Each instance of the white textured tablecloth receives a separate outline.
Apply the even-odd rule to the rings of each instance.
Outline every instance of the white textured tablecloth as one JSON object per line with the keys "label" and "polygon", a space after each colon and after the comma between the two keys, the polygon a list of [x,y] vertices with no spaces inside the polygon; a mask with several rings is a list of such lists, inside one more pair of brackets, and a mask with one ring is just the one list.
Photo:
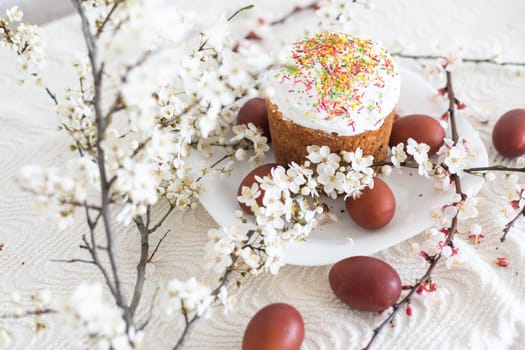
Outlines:
{"label": "white textured tablecloth", "polygon": [[[10,295],[17,290],[26,300],[30,293],[42,289],[50,289],[56,297],[66,297],[80,282],[99,280],[100,274],[90,266],[55,263],[49,259],[70,258],[79,256],[80,235],[87,229],[81,218],[70,230],[60,232],[36,213],[31,196],[21,191],[14,181],[18,169],[25,164],[57,165],[69,156],[67,136],[56,131],[57,118],[49,98],[40,90],[30,84],[21,87],[15,83],[15,62],[2,50],[0,56],[0,166],[3,172],[0,181],[0,243],[4,245],[0,255],[0,312],[11,310]],[[483,188],[480,194],[480,214],[478,220],[488,238],[476,247],[463,238],[459,245],[468,260],[461,266],[450,270],[441,264],[435,271],[433,280],[450,293],[439,305],[425,307],[415,298],[411,318],[402,313],[395,319],[395,326],[382,331],[374,349],[525,349],[525,274],[521,269],[525,264],[525,220],[520,221],[505,243],[499,243],[501,227],[492,220],[494,187],[501,186],[497,184]],[[354,23],[359,33],[379,39],[389,48],[400,44],[405,53],[442,54],[460,46],[464,57],[487,57],[498,52],[507,61],[525,61],[525,1],[397,0],[375,0],[372,11],[358,11]],[[238,299],[238,310],[226,316],[218,313],[208,320],[201,320],[188,342],[186,349],[240,349],[243,330],[251,317],[258,309],[272,302],[287,302],[297,307],[304,317],[307,333],[302,349],[358,349],[369,339],[372,328],[383,318],[375,314],[352,311],[337,300],[327,282],[329,267],[305,267],[287,266],[277,275],[246,279],[243,289],[235,292]],[[483,118],[470,117],[470,122],[477,129],[488,150],[491,162],[502,161],[491,146],[490,133],[496,118],[510,108],[525,107],[525,74],[518,74],[519,68],[468,64],[453,72],[457,95],[468,105],[478,106],[484,113]],[[155,271],[149,275],[146,287],[150,292],[159,280],[174,277],[202,276],[203,252],[207,230],[215,225],[207,213],[202,208],[172,215],[165,225],[172,230],[154,261]],[[73,71],[69,65],[74,49],[83,49],[78,20],[74,16],[46,25],[45,30],[48,47],[48,62],[45,74],[53,91],[61,91],[67,82],[72,83]],[[22,321],[4,323],[15,336],[15,349],[71,349],[78,343],[77,335],[68,333],[55,316],[44,317],[49,328],[37,335]],[[404,243],[381,252],[377,256],[391,263],[399,272],[405,285],[410,283],[424,271],[416,258],[407,254],[408,243]],[[125,279],[129,288],[134,278],[136,260],[138,256],[138,236],[131,227],[118,230]],[[172,347],[182,324],[175,322],[156,322],[147,333],[147,349],[166,349]],[[295,5],[296,1],[252,1],[258,6],[239,19],[240,23],[253,25],[257,17],[285,13]],[[184,8],[205,8],[213,14],[225,4],[219,1],[179,1]],[[314,18],[311,13],[302,15],[277,29],[289,32],[299,27],[296,22]],[[506,256],[511,264],[506,269],[492,262],[498,256]],[[413,61],[405,59],[402,63],[423,74],[421,66]],[[229,1],[226,8],[233,9],[242,1]]]}

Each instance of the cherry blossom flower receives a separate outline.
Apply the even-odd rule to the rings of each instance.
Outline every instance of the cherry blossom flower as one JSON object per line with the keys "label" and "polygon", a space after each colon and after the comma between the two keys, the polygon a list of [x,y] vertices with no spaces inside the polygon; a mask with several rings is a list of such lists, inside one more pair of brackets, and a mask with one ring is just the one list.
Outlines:
{"label": "cherry blossom flower", "polygon": [[249,207],[254,207],[256,204],[256,200],[261,194],[260,189],[259,191],[259,186],[255,181],[250,187],[246,186],[242,186],[241,191],[241,195],[236,198],[242,203],[245,204]]}
{"label": "cherry blossom flower", "polygon": [[392,150],[392,155],[390,158],[390,160],[395,167],[397,168],[401,167],[401,163],[402,163],[407,159],[407,155],[405,152],[405,146],[402,142],[391,148],[393,149]]}
{"label": "cherry blossom flower", "polygon": [[343,159],[347,162],[351,164],[352,169],[357,172],[361,172],[365,173],[370,171],[373,163],[373,156],[363,156],[362,148],[358,148],[355,152],[343,152]]}
{"label": "cherry blossom flower", "polygon": [[185,281],[174,279],[168,282],[160,297],[164,312],[168,316],[181,312],[187,314],[190,312],[196,312],[197,315],[202,316],[207,312],[214,300],[210,288],[200,283],[193,277]]}
{"label": "cherry blossom flower", "polygon": [[438,61],[438,65],[444,69],[445,70],[450,72],[455,70],[458,66],[460,66],[462,62],[462,58],[460,56],[457,52],[449,52],[445,57],[445,58]]}
{"label": "cherry blossom flower", "polygon": [[231,311],[233,311],[235,307],[235,298],[229,295],[228,292],[227,288],[224,286],[222,286],[219,291],[217,298],[223,306],[223,314],[227,314]]}
{"label": "cherry blossom flower", "polygon": [[428,161],[428,153],[430,149],[430,148],[427,144],[421,143],[417,143],[414,139],[410,138],[407,141],[407,145],[406,150],[408,154],[412,156],[417,163],[421,165],[422,164]]}
{"label": "cherry blossom flower", "polygon": [[337,172],[331,166],[324,163],[322,163],[317,166],[317,170],[318,176],[317,180],[319,184],[323,185],[323,189],[324,193],[334,199],[337,197],[337,190],[342,191],[345,179],[345,175],[341,172]]}
{"label": "cherry blossom flower", "polygon": [[459,206],[458,217],[459,220],[464,220],[477,217],[479,214],[477,207],[478,201],[476,197],[472,196],[468,196],[464,201],[459,202]]}
{"label": "cherry blossom flower", "polygon": [[471,225],[470,226],[469,230],[468,239],[471,241],[475,244],[478,244],[484,237],[485,239],[485,235],[482,234],[482,228],[480,224],[475,223]]}
{"label": "cherry blossom flower", "polygon": [[311,145],[306,148],[308,153],[307,158],[309,160],[314,164],[324,163],[330,166],[334,169],[338,169],[340,160],[341,160],[340,156],[334,153],[331,153],[330,148],[326,146]]}
{"label": "cherry blossom flower", "polygon": [[23,16],[23,12],[18,9],[18,6],[14,6],[9,8],[6,10],[6,15],[9,21],[12,22],[18,22],[22,21]]}
{"label": "cherry blossom flower", "polygon": [[[6,19],[0,17],[0,47],[6,47],[18,55],[24,75],[35,78],[37,84],[41,84],[41,78],[38,73],[38,69],[41,65],[45,57],[44,50],[45,46],[41,39],[41,34],[40,29],[36,26],[23,23],[20,23],[23,17],[23,13],[16,6],[6,9]],[[23,82],[24,78],[19,81]]]}
{"label": "cherry blossom flower", "polygon": [[467,168],[470,164],[470,160],[474,157],[472,153],[466,146],[466,142],[463,140],[461,140],[454,145],[451,139],[445,139],[444,143],[438,152],[439,161],[447,166],[447,169],[450,174],[456,174],[461,177],[463,174],[463,169]]}

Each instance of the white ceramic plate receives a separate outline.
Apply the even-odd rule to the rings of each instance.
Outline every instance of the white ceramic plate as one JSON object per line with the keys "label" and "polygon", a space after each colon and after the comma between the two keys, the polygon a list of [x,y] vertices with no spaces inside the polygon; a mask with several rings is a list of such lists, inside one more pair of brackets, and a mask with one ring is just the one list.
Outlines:
{"label": "white ceramic plate", "polygon": [[[421,232],[434,224],[430,216],[431,209],[440,207],[448,202],[453,194],[440,192],[434,189],[432,181],[418,175],[416,170],[404,169],[401,174],[393,174],[385,179],[392,189],[396,199],[397,208],[393,219],[387,226],[379,230],[371,231],[359,227],[351,220],[344,210],[344,201],[340,199],[335,201],[326,200],[332,210],[338,217],[338,222],[319,226],[311,235],[306,242],[289,242],[285,248],[285,259],[288,264],[313,266],[330,264],[350,256],[371,254],[401,242]],[[251,169],[246,162],[237,166],[230,177],[223,175],[205,177],[203,184],[206,191],[201,195],[200,202],[220,226],[228,226],[241,223],[234,217],[234,212],[239,209],[236,198],[237,188],[244,177]],[[417,113],[440,115],[446,110],[446,105],[436,100],[435,91],[422,78],[405,68],[402,72],[401,98],[397,110],[402,115]],[[458,118],[458,133],[468,141],[476,156],[472,166],[485,166],[489,163],[486,150],[477,133],[467,121]],[[462,180],[464,193],[474,194],[478,192],[484,182],[478,177],[466,175]],[[273,155],[270,151],[266,162],[273,162]]]}

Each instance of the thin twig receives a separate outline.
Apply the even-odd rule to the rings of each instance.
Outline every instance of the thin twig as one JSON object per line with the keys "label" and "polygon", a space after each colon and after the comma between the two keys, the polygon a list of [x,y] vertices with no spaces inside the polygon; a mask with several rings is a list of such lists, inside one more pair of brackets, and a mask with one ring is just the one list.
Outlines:
{"label": "thin twig", "polygon": [[110,21],[113,14],[117,8],[122,2],[118,1],[116,2],[115,2],[102,23],[99,27],[95,35],[95,38],[98,39],[103,32],[105,27]]}
{"label": "thin twig", "polygon": [[288,19],[302,12],[309,10],[315,10],[319,9],[320,3],[320,1],[313,1],[313,2],[307,5],[303,6],[295,6],[291,11],[280,18],[272,21],[268,24],[271,26],[275,26],[281,24],[282,24]]}
{"label": "thin twig", "polygon": [[[229,154],[227,154],[225,155],[216,161],[211,165],[210,166],[211,169],[215,168],[216,166],[225,160],[231,157],[233,155]],[[196,182],[200,182],[205,175],[206,174],[201,174],[196,180]]]}
{"label": "thin twig", "polygon": [[464,169],[463,171],[469,173],[475,173],[492,171],[513,172],[525,172],[525,167],[521,168],[511,167],[507,167],[503,165],[493,165],[495,166],[481,167],[476,167]]}
{"label": "thin twig", "polygon": [[73,259],[53,259],[49,260],[52,262],[69,263],[80,263],[91,264],[96,265],[95,261],[91,260],[81,259],[75,258]]}
{"label": "thin twig", "polygon": [[[502,61],[504,62],[497,61],[492,58],[462,58],[460,61],[470,63],[484,63],[503,66],[525,66],[525,62],[510,62]],[[400,52],[391,53],[392,56],[397,56],[397,57],[413,59],[417,60],[421,59],[428,60],[447,59],[447,56],[435,55],[415,55],[405,54]]]}
{"label": "thin twig", "polygon": [[154,232],[159,228],[162,226],[165,221],[173,211],[175,209],[175,205],[170,205],[169,209],[168,210],[164,215],[153,227],[148,230],[148,234],[150,234]]}
{"label": "thin twig", "polygon": [[90,233],[91,245],[83,234],[82,239],[86,248],[90,254],[95,264],[99,270],[102,274],[107,285],[112,295],[116,298],[116,292],[107,270],[104,266],[100,260],[98,253],[95,234],[95,229],[97,225],[98,221],[102,214],[100,211],[94,221],[89,214],[89,210],[86,206],[85,211],[86,218]]}
{"label": "thin twig", "polygon": [[149,263],[151,262],[157,252],[160,247],[160,246],[171,230],[169,228],[159,240],[153,251],[147,261]]}
{"label": "thin twig", "polygon": [[55,93],[54,95],[48,87],[45,87],[45,90],[46,92],[50,97],[53,101],[55,105],[58,105],[58,101]]}
{"label": "thin twig", "polygon": [[153,316],[153,312],[155,305],[155,300],[158,294],[159,290],[159,288],[157,287],[152,297],[151,304],[150,302],[150,307],[148,312],[148,316],[144,322],[143,323],[143,324],[137,327],[137,330],[140,331],[144,330],[151,320]]}
{"label": "thin twig", "polygon": [[252,4],[243,7],[239,9],[230,16],[227,20],[228,21],[230,21],[239,14],[244,11],[246,11],[251,9],[255,6]]}
{"label": "thin twig", "polygon": [[54,314],[58,312],[56,310],[45,308],[47,309],[37,310],[29,310],[22,313],[18,313],[4,314],[0,315],[0,319],[18,319],[26,317],[34,316],[38,316],[46,314]]}
{"label": "thin twig", "polygon": [[506,224],[503,230],[503,234],[500,239],[501,242],[504,242],[506,239],[507,235],[512,228],[520,217],[523,216],[525,216],[525,207],[523,207],[517,215],[510,221]]}

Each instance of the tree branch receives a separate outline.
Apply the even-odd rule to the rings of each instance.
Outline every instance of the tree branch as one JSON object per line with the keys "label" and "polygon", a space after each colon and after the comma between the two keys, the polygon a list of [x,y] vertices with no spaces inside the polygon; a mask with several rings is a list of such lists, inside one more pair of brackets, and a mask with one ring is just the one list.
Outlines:
{"label": "tree branch", "polygon": [[95,261],[91,260],[88,260],[75,258],[73,259],[53,259],[49,260],[52,262],[69,263],[80,263],[91,264],[96,265]]}
{"label": "tree branch", "polygon": [[139,262],[136,267],[137,272],[135,285],[133,294],[129,309],[131,316],[135,314],[137,308],[140,302],[143,290],[145,279],[145,274],[146,266],[148,261],[149,249],[149,244],[148,225],[144,224],[142,217],[139,216],[134,219],[134,221],[140,234],[141,242],[141,249]]}
{"label": "tree branch", "polygon": [[110,21],[113,14],[117,8],[117,7],[122,3],[118,1],[114,3],[109,12],[102,23],[99,27],[95,35],[95,38],[98,39],[103,32],[105,27]]}
{"label": "tree branch", "polygon": [[170,206],[168,210],[164,215],[152,228],[148,230],[148,234],[150,234],[154,233],[157,229],[161,227],[165,221],[173,211],[175,209],[175,205],[171,205],[170,203]]}
{"label": "tree branch", "polygon": [[[484,63],[496,65],[507,66],[525,66],[525,62],[504,62],[506,61],[500,62],[495,60],[491,58],[462,58],[461,61],[471,63]],[[403,58],[416,59],[414,60],[423,59],[428,60],[447,59],[447,56],[435,55],[414,55],[406,54],[399,52],[395,52],[390,55]]]}
{"label": "tree branch", "polygon": [[271,26],[275,26],[281,24],[282,24],[288,19],[302,12],[309,10],[315,10],[319,9],[320,5],[320,1],[313,1],[313,2],[307,5],[303,6],[298,6],[294,7],[291,11],[280,18],[270,22],[269,25]]}
{"label": "tree branch", "polygon": [[96,41],[90,29],[90,23],[81,0],[71,0],[81,18],[82,30],[90,62],[94,85],[94,97],[93,104],[95,113],[97,128],[97,139],[96,143],[97,155],[97,164],[99,169],[101,188],[101,208],[102,218],[106,236],[108,250],[107,251],[113,276],[114,284],[114,294],[117,304],[124,312],[124,317],[128,329],[131,326],[133,321],[128,308],[126,306],[126,301],[125,296],[122,290],[122,280],[119,266],[117,260],[117,252],[114,231],[111,222],[109,208],[110,204],[109,189],[105,166],[105,154],[104,149],[101,144],[104,138],[104,131],[106,127],[106,121],[102,109],[102,94],[104,63],[98,63],[98,49]]}
{"label": "tree branch", "polygon": [[[392,312],[374,329],[371,337],[363,349],[364,350],[368,350],[372,345],[381,331],[387,325],[392,322],[395,317],[400,311],[402,306],[409,303],[411,298],[419,289],[423,285],[430,281],[432,273],[435,268],[442,257],[441,251],[427,258],[429,265],[424,273],[410,289],[406,296],[392,306]],[[457,131],[455,112],[455,97],[452,82],[452,76],[448,70],[446,75],[447,81],[447,91],[449,102],[449,108],[448,110],[452,132],[453,143],[456,144],[459,138]],[[447,228],[448,234],[444,244],[453,247],[453,240],[457,232],[458,217],[459,209],[452,220],[450,227]],[[457,174],[452,175],[452,179],[455,185],[455,192],[464,198],[464,194],[462,191],[461,180]]]}
{"label": "tree branch", "polygon": [[32,310],[26,311],[22,313],[18,313],[6,314],[0,315],[0,319],[18,319],[31,316],[38,316],[46,314],[54,314],[58,312],[56,310],[45,308],[47,309],[37,310]]}
{"label": "tree branch", "polygon": [[507,235],[512,228],[520,217],[523,216],[525,216],[525,207],[523,207],[517,215],[510,221],[506,224],[503,230],[503,234],[500,239],[501,242],[504,242],[506,239]]}
{"label": "tree branch", "polygon": [[46,92],[50,97],[53,101],[55,105],[58,105],[58,101],[56,95],[52,93],[48,87],[45,87],[45,90]]}
{"label": "tree branch", "polygon": [[465,172],[472,174],[475,173],[492,171],[513,172],[525,172],[525,167],[521,168],[511,167],[507,167],[503,165],[494,165],[496,166],[480,167],[476,167],[464,169],[464,173]]}
{"label": "tree branch", "polygon": [[167,230],[164,234],[159,240],[153,251],[147,261],[148,263],[151,262],[158,250],[163,241],[167,236],[171,230]]}

